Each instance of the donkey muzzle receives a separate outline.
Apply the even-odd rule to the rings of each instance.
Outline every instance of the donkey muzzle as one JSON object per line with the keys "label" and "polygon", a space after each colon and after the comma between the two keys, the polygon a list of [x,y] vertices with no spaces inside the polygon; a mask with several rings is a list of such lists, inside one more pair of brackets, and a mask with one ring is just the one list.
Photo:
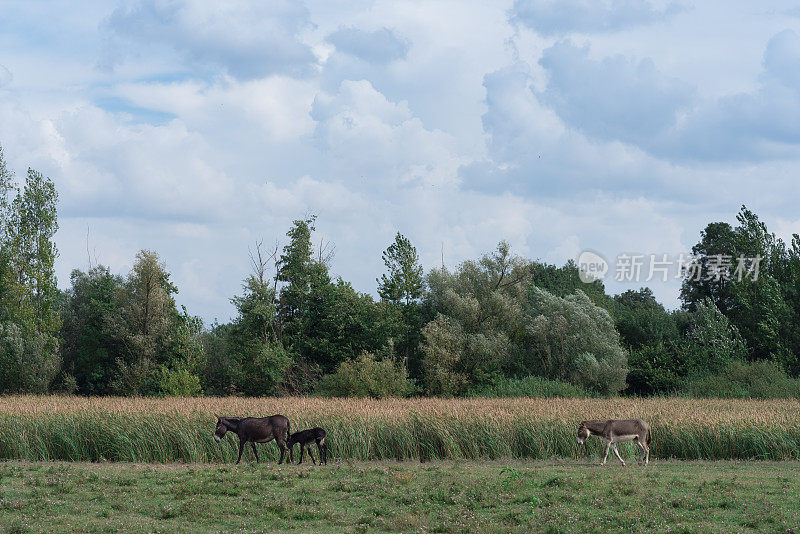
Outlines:
{"label": "donkey muzzle", "polygon": [[214,437],[214,439],[217,443],[221,442],[221,438],[217,435],[216,434],[212,437]]}

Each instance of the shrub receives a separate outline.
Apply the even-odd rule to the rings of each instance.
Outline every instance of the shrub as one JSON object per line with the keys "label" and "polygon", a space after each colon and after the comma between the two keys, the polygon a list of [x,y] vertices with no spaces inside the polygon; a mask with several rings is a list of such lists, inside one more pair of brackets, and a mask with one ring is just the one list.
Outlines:
{"label": "shrub", "polygon": [[541,398],[564,397],[582,398],[592,395],[581,387],[567,382],[535,376],[529,376],[522,378],[510,378],[500,377],[491,383],[470,388],[465,396],[472,397],[520,397]]}
{"label": "shrub", "polygon": [[717,374],[731,362],[744,361],[747,355],[746,346],[738,330],[719,309],[709,297],[703,301],[697,303],[696,310],[693,315],[693,321],[687,336],[690,344],[691,367],[693,372]]}
{"label": "shrub", "polygon": [[778,363],[770,361],[760,361],[749,364],[735,361],[727,364],[719,374],[715,375],[698,377],[689,381],[684,389],[688,393],[696,397],[749,398],[765,399],[772,398],[800,398],[800,379],[793,379],[789,377]]}
{"label": "shrub", "polygon": [[421,347],[423,354],[422,364],[424,372],[424,380],[426,392],[431,395],[452,396],[460,394],[467,383],[467,378],[463,372],[458,371],[461,355],[464,351],[465,336],[458,322],[440,313],[435,319],[427,324],[422,330],[423,340]]}
{"label": "shrub", "polygon": [[42,333],[34,332],[26,334],[16,323],[9,322],[5,324],[0,324],[0,375],[2,379],[0,383],[0,394],[5,393],[25,392],[40,393],[48,391],[50,384],[59,372],[60,366],[60,360],[57,354],[57,344],[54,338]]}
{"label": "shrub", "polygon": [[679,389],[683,373],[685,354],[685,349],[674,346],[669,346],[659,343],[655,345],[648,345],[632,350],[629,357],[629,373],[627,377],[628,387],[625,392],[638,395],[663,394],[673,392]]}
{"label": "shrub", "polygon": [[365,351],[355,360],[342,362],[335,373],[324,376],[316,388],[316,393],[326,396],[344,397],[348,396],[357,397],[371,397],[376,398],[406,396],[414,391],[413,382],[408,379],[406,368],[397,365],[390,359],[379,360],[372,354]]}
{"label": "shrub", "polygon": [[533,354],[539,361],[542,374],[554,379],[565,380],[604,394],[616,394],[624,388],[627,371],[627,354],[620,344],[620,340],[612,319],[607,311],[597,306],[580,290],[564,298],[553,295],[534,286],[531,290],[531,299],[529,313],[532,318],[527,330]]}
{"label": "shrub", "polygon": [[184,368],[170,369],[162,366],[155,372],[155,378],[160,396],[196,396],[202,394],[202,390],[199,377]]}

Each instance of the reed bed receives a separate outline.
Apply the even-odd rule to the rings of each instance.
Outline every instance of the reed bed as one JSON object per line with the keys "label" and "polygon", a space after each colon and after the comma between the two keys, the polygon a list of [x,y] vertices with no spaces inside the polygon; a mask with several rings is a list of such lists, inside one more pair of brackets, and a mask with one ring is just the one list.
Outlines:
{"label": "reed bed", "polygon": [[[543,459],[554,458],[596,458],[602,453],[600,440],[593,438],[585,448],[575,444],[576,425],[583,419],[643,417],[653,428],[652,458],[703,459],[754,459],[771,460],[800,459],[800,400],[736,400],[671,398],[547,399],[361,399],[295,398],[94,398],[47,396],[0,396],[0,459],[153,462],[233,462],[236,458],[238,439],[231,435],[218,445],[212,438],[216,414],[231,416],[263,416],[281,412],[290,418],[293,431],[320,425],[329,432],[329,457],[355,460],[378,459],[403,460],[509,458]],[[262,459],[276,460],[279,452],[274,444],[258,445]],[[629,445],[622,452],[632,460],[636,447]]]}

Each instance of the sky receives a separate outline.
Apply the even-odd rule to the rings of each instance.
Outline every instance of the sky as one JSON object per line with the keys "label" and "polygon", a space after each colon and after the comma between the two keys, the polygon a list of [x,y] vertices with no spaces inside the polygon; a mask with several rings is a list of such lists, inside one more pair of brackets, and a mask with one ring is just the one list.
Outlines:
{"label": "sky", "polygon": [[690,250],[710,221],[733,221],[744,203],[785,241],[800,230],[798,171],[800,167],[800,8],[793,2],[585,0],[439,1],[230,1],[222,3],[192,0],[72,1],[0,0],[0,144],[19,181],[29,166],[53,178],[60,195],[57,273],[60,288],[68,288],[70,270],[98,262],[125,276],[140,248],[158,251],[179,289],[177,301],[208,322],[229,320],[235,311],[230,302],[250,269],[248,251],[257,242],[284,245],[291,221],[316,213],[316,239],[335,248],[330,272],[351,282],[357,290],[376,294],[376,278],[385,270],[380,255],[399,231],[413,241],[426,270],[479,257],[505,239],[520,256],[560,265],[590,249],[612,265],[605,284],[611,293],[648,285],[668,308],[678,307],[679,281],[650,280],[614,280],[619,254],[675,257]]}

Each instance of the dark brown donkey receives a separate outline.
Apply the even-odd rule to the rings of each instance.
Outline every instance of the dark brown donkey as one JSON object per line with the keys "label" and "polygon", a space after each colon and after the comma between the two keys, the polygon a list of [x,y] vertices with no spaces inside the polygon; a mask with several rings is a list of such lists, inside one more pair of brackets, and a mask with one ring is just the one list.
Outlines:
{"label": "dark brown donkey", "polygon": [[306,449],[313,462],[317,464],[310,448],[315,442],[320,456],[320,464],[327,464],[327,445],[325,441],[326,437],[326,431],[318,427],[311,429],[302,431],[291,434],[288,441],[289,457],[290,463],[293,459],[293,447],[296,442],[300,445],[300,456],[298,465],[302,463],[304,452]]}
{"label": "dark brown donkey", "polygon": [[601,465],[605,465],[609,452],[612,447],[614,452],[624,467],[625,463],[617,449],[617,442],[634,441],[641,449],[641,457],[638,462],[643,462],[646,466],[649,462],[649,445],[651,441],[651,433],[649,425],[641,419],[630,419],[626,420],[597,420],[583,421],[579,424],[577,442],[582,445],[591,435],[596,435],[602,438],[606,443],[605,455]]}
{"label": "dark brown donkey", "polygon": [[264,418],[258,418],[218,417],[214,438],[219,443],[229,430],[239,436],[239,446],[237,464],[240,463],[243,451],[247,442],[251,443],[253,451],[256,457],[256,462],[260,462],[255,443],[265,443],[275,439],[281,453],[279,464],[283,462],[290,430],[290,423],[287,417],[279,414]]}

